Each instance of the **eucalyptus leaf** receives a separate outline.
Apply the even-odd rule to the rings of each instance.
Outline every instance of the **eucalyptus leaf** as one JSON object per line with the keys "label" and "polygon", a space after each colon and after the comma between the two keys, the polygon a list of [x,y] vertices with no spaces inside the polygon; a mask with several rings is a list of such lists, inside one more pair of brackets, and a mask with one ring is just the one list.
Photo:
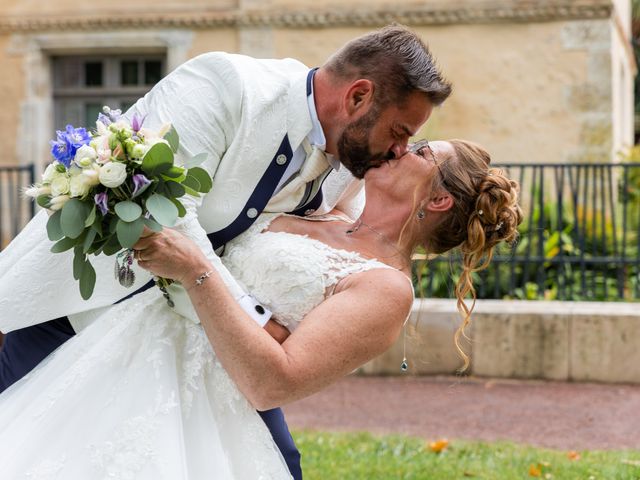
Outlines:
{"label": "eucalyptus leaf", "polygon": [[86,255],[82,251],[81,247],[76,246],[74,249],[73,270],[73,276],[75,280],[79,280],[86,261]]}
{"label": "eucalyptus leaf", "polygon": [[52,241],[56,241],[61,239],[64,235],[60,223],[61,211],[57,211],[48,218],[47,224],[47,230],[48,238]]}
{"label": "eucalyptus leaf", "polygon": [[142,209],[139,205],[134,202],[130,201],[121,201],[115,205],[114,209],[118,217],[125,222],[132,222],[139,218],[142,214]]}
{"label": "eucalyptus leaf", "polygon": [[60,253],[71,249],[76,246],[78,240],[68,237],[64,237],[53,245],[50,250],[53,253]]}
{"label": "eucalyptus leaf", "polygon": [[180,184],[173,181],[167,181],[165,184],[169,197],[176,198],[182,197],[186,193],[185,187]]}
{"label": "eucalyptus leaf", "polygon": [[112,216],[109,223],[109,233],[111,234],[115,234],[117,224],[118,220],[119,220],[117,216]]}
{"label": "eucalyptus leaf", "polygon": [[170,201],[175,205],[178,210],[178,216],[183,218],[186,214],[186,210],[182,203],[178,200],[174,198],[171,198]]}
{"label": "eucalyptus leaf", "polygon": [[96,218],[96,206],[94,205],[89,214],[85,222],[85,227],[89,227],[90,226],[95,222]]}
{"label": "eucalyptus leaf", "polygon": [[185,162],[185,167],[189,169],[196,167],[200,165],[206,161],[208,157],[208,155],[205,151],[194,156],[190,159]]}
{"label": "eucalyptus leaf", "polygon": [[199,197],[200,195],[201,194],[197,191],[183,184],[182,185],[185,189],[185,193],[194,197]]}
{"label": "eucalyptus leaf", "polygon": [[[102,251],[105,255],[109,256],[113,255],[123,249],[122,248],[115,233],[108,237],[107,241],[104,245]],[[116,221],[117,226],[118,221]]]}
{"label": "eucalyptus leaf", "polygon": [[165,172],[162,174],[165,176],[173,179],[178,178],[184,175],[186,171],[182,168],[174,165],[169,169]]}
{"label": "eucalyptus leaf", "polygon": [[97,235],[97,231],[92,228],[87,231],[87,234],[83,242],[83,253],[88,253],[94,243],[94,241]]}
{"label": "eucalyptus leaf", "polygon": [[169,143],[172,150],[175,154],[177,152],[179,145],[179,136],[176,129],[172,125],[169,131],[165,134],[163,138]]}
{"label": "eucalyptus leaf", "polygon": [[96,275],[95,270],[91,264],[88,259],[87,259],[82,270],[79,281],[80,283],[80,291],[81,295],[84,300],[88,300],[91,296],[94,290],[96,281]]}
{"label": "eucalyptus leaf", "polygon": [[162,142],[160,142],[153,145],[146,153],[143,159],[141,167],[148,177],[163,173],[170,169],[173,165],[173,153],[170,147]]}
{"label": "eucalyptus leaf", "polygon": [[149,212],[158,223],[164,226],[170,227],[174,225],[178,217],[179,212],[177,207],[170,200],[163,196],[155,193],[146,200],[146,207]]}
{"label": "eucalyptus leaf", "polygon": [[207,171],[202,168],[198,167],[194,167],[188,170],[187,176],[191,176],[196,178],[201,185],[200,192],[205,193],[209,192],[212,187],[212,179],[210,175]]}
{"label": "eucalyptus leaf", "polygon": [[146,226],[155,232],[159,232],[162,231],[162,225],[161,225],[152,218],[144,218],[144,222]]}
{"label": "eucalyptus leaf", "polygon": [[189,174],[188,173],[185,179],[182,183],[182,185],[188,188],[197,192],[200,192],[202,187],[200,183],[196,177]]}
{"label": "eucalyptus leaf", "polygon": [[49,205],[51,197],[48,195],[41,195],[36,198],[36,203],[40,206],[46,209]]}
{"label": "eucalyptus leaf", "polygon": [[84,229],[85,221],[89,215],[90,209],[89,205],[84,203],[78,199],[72,198],[65,203],[61,211],[60,224],[64,235],[71,238],[76,238],[80,236]]}
{"label": "eucalyptus leaf", "polygon": [[145,225],[143,218],[139,218],[132,222],[118,221],[116,232],[119,243],[124,248],[132,248],[135,243],[139,240]]}
{"label": "eucalyptus leaf", "polygon": [[103,219],[100,215],[99,217],[96,217],[96,219],[92,225],[91,224],[91,229],[95,231],[101,238],[103,234],[103,232],[102,223]]}

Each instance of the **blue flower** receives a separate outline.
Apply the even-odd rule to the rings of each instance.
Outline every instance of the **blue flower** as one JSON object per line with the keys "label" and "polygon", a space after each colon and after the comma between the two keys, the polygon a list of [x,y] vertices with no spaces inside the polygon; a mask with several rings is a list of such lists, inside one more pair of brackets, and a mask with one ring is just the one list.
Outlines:
{"label": "blue flower", "polygon": [[96,205],[102,214],[103,216],[107,214],[108,210],[108,196],[107,192],[102,192],[97,194],[96,194],[94,198],[94,201]]}
{"label": "blue flower", "polygon": [[75,155],[75,150],[64,133],[60,131],[57,131],[57,140],[50,140],[51,152],[55,159],[59,161],[62,164],[68,169],[72,160]]}
{"label": "blue flower", "polygon": [[91,137],[85,128],[75,128],[71,125],[66,125],[66,135],[69,142],[76,150],[82,146],[90,143]]}

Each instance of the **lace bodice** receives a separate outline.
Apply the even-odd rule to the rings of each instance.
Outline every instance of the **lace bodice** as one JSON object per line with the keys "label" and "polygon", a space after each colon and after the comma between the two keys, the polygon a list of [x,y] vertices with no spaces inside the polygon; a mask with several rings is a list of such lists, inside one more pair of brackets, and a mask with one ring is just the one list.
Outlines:
{"label": "lace bodice", "polygon": [[357,253],[331,247],[319,241],[306,236],[284,232],[273,232],[266,230],[273,219],[283,214],[263,214],[248,230],[227,244],[223,262],[236,279],[259,301],[272,311],[276,320],[291,331],[295,329],[304,316],[332,293],[337,283],[348,275],[376,268],[393,268],[379,261],[364,258]]}

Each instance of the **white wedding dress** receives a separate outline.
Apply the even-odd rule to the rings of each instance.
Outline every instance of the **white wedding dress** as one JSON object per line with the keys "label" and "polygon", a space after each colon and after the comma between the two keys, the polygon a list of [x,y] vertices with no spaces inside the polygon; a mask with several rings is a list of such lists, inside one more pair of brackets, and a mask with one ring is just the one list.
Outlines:
{"label": "white wedding dress", "polygon": [[[260,417],[238,390],[217,359],[201,326],[171,311],[156,287],[105,310],[86,328],[52,354],[30,374],[0,395],[0,478],[10,480],[88,480],[115,479],[156,480],[271,479],[290,478],[286,465]],[[309,237],[265,230],[276,215],[264,215],[248,230],[228,245],[224,262],[233,275],[292,332],[305,314],[331,294],[336,283],[347,275],[375,268],[390,268],[377,261],[363,258],[356,253],[334,249]]]}

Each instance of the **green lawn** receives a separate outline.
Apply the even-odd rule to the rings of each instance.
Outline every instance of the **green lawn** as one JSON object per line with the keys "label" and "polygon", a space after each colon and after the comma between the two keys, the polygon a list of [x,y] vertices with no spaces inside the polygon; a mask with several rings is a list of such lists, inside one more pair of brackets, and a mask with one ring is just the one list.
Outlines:
{"label": "green lawn", "polygon": [[552,479],[613,480],[640,479],[640,450],[628,451],[581,451],[571,460],[568,452],[529,447],[507,442],[478,442],[453,441],[440,453],[434,453],[425,440],[399,436],[376,436],[366,433],[332,433],[309,431],[295,431],[294,437],[302,455],[302,464],[305,480],[396,479],[436,479],[440,480],[457,479]]}

